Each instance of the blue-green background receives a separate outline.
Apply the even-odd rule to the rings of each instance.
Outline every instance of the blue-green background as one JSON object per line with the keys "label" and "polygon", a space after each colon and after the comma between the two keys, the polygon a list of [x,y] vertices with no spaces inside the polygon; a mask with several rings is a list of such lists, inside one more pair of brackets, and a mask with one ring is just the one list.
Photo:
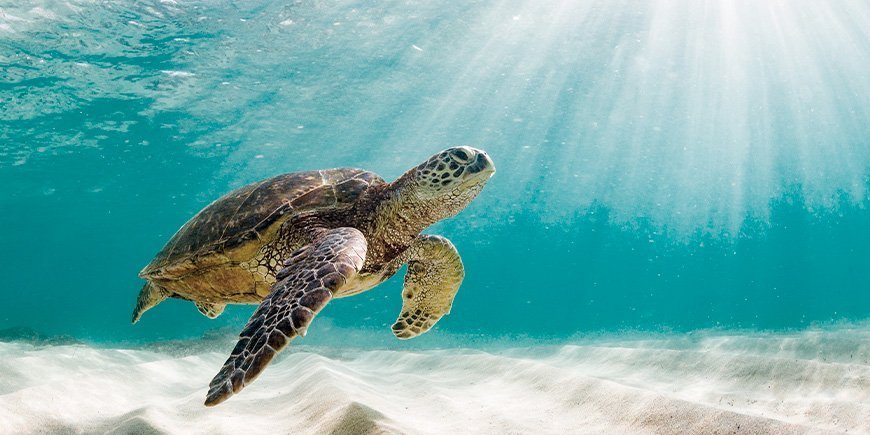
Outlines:
{"label": "blue-green background", "polygon": [[[390,180],[444,147],[465,144],[488,150],[499,171],[478,199],[461,214],[430,229],[453,240],[463,256],[468,274],[451,313],[435,329],[444,333],[562,337],[593,331],[723,328],[798,328],[813,323],[870,318],[870,6],[867,2],[765,1],[543,1],[458,2],[438,1],[248,1],[0,2],[0,329],[19,326],[94,341],[135,341],[198,336],[210,328],[241,328],[253,307],[233,307],[217,320],[204,319],[189,302],[166,301],[133,327],[128,321],[141,282],[136,275],[180,225],[202,207],[231,188],[283,172],[342,166],[364,167]],[[386,337],[401,304],[398,277],[364,295],[332,302],[317,321],[343,327],[372,329]]]}

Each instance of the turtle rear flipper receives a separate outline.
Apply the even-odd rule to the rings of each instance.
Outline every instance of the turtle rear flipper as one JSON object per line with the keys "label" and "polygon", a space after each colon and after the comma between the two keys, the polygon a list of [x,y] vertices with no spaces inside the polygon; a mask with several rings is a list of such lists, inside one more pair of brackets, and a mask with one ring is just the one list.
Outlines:
{"label": "turtle rear flipper", "polygon": [[137,302],[132,315],[132,323],[134,324],[138,322],[144,312],[155,306],[172,295],[172,293],[148,281],[143,287],[138,297]]}
{"label": "turtle rear flipper", "polygon": [[211,319],[215,319],[221,314],[222,314],[227,304],[216,303],[200,302],[194,302],[196,306],[200,313]]}
{"label": "turtle rear flipper", "polygon": [[255,380],[276,354],[298,335],[304,335],[311,321],[341,287],[361,269],[365,260],[368,243],[360,230],[344,227],[325,231],[314,240],[304,254],[286,263],[287,267],[279,272],[270,293],[253,314],[240,335],[240,339],[222,368],[211,382],[205,405],[212,406],[219,404]]}

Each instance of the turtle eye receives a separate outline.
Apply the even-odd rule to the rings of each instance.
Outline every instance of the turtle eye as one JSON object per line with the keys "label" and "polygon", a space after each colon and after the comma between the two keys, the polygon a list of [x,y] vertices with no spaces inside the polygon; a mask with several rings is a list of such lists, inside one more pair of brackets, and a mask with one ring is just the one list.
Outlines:
{"label": "turtle eye", "polygon": [[465,150],[459,149],[455,149],[451,151],[451,157],[458,162],[464,164],[469,163],[471,159],[469,155]]}

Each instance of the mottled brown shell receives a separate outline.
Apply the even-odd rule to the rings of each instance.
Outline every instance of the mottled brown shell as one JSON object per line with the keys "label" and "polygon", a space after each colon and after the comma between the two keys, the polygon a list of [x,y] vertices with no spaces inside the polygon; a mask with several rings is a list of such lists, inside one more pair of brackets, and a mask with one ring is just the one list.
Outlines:
{"label": "mottled brown shell", "polygon": [[377,174],[357,169],[329,169],[285,174],[247,185],[230,192],[207,206],[181,227],[149,265],[140,272],[140,276],[149,277],[174,264],[189,262],[192,258],[219,255],[261,238],[263,232],[275,227],[275,224],[299,213],[318,209],[346,207],[354,203],[369,186],[384,182]]}

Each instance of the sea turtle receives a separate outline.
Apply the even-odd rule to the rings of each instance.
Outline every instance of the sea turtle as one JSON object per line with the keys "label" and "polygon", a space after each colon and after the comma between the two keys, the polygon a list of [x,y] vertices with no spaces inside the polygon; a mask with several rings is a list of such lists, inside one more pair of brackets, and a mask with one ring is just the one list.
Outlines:
{"label": "sea turtle", "polygon": [[208,205],[182,227],[139,275],[148,281],[140,292],[132,319],[135,324],[144,312],[170,297],[191,300],[204,315],[215,319],[228,303],[259,304],[242,332],[235,348],[211,383],[205,404],[211,406],[222,402],[253,381],[275,355],[298,335],[304,335],[312,319],[331,299],[354,295],[373,288],[395,274],[403,264],[408,263],[403,292],[403,308],[391,331],[400,339],[410,339],[429,330],[451,307],[465,271],[455,246],[444,237],[420,233],[423,229],[440,220],[457,214],[476,197],[496,170],[485,151],[463,146],[443,150],[389,184],[374,173],[358,169],[334,169],[284,174],[238,188]]}

